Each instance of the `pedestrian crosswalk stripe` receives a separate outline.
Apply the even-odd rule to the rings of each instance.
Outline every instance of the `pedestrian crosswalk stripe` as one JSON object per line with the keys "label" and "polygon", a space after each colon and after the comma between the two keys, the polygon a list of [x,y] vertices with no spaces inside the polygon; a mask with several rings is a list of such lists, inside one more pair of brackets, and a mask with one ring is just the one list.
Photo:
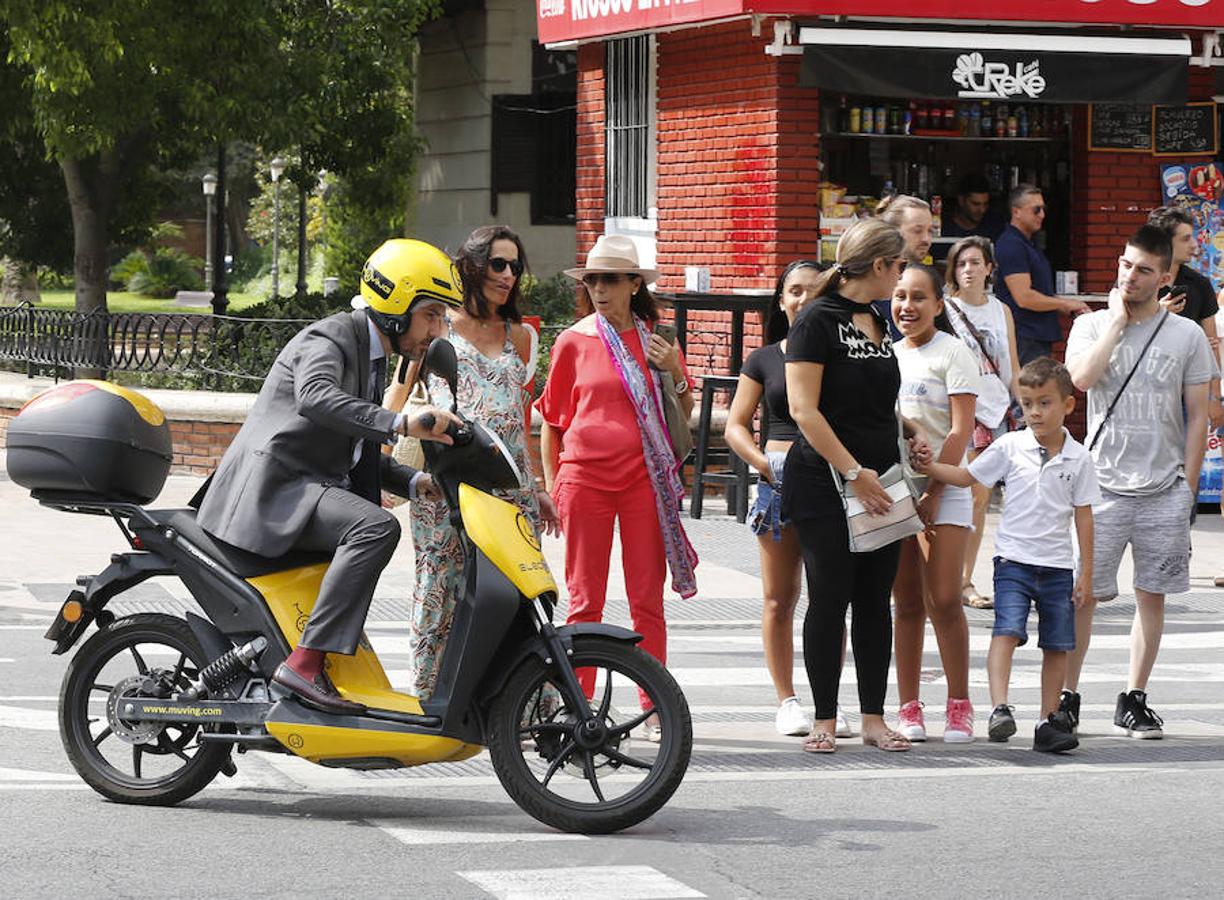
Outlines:
{"label": "pedestrian crosswalk stripe", "polygon": [[653,898],[702,898],[707,896],[649,866],[594,866],[513,870],[481,870],[456,873],[501,900],[569,900],[578,896],[586,900],[647,900]]}
{"label": "pedestrian crosswalk stripe", "polygon": [[0,707],[0,727],[6,727],[48,731],[57,731],[59,725],[56,710],[31,709],[5,705]]}
{"label": "pedestrian crosswalk stripe", "polygon": [[486,830],[466,830],[461,822],[447,821],[445,828],[426,828],[405,826],[394,820],[367,820],[373,825],[402,843],[412,846],[458,844],[480,844],[566,841],[581,841],[590,840],[584,835],[570,834],[548,830],[542,825],[537,831],[524,830],[531,827],[517,817],[513,817],[513,821],[508,821],[506,830],[488,830],[489,820],[481,820]]}
{"label": "pedestrian crosswalk stripe", "polygon": [[0,782],[8,783],[19,782],[71,782],[75,783],[79,781],[78,777],[74,774],[68,773],[20,769],[0,766]]}

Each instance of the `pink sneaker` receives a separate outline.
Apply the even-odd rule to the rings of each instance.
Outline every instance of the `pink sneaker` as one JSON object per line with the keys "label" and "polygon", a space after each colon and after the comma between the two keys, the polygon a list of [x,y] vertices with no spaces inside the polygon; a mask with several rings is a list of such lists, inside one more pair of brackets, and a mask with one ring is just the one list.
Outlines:
{"label": "pink sneaker", "polygon": [[898,730],[901,734],[912,742],[925,742],[926,734],[923,712],[923,705],[921,701],[915,700],[905,704],[900,708],[898,716]]}
{"label": "pink sneaker", "polygon": [[973,706],[968,698],[960,699],[948,698],[946,710],[946,721],[943,739],[945,743],[968,743],[974,741],[974,717]]}

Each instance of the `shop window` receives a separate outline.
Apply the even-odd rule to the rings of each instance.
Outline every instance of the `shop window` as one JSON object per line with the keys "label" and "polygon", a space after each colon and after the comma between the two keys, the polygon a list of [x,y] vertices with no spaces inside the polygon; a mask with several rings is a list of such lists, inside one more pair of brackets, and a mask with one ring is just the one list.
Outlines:
{"label": "shop window", "polygon": [[492,97],[492,128],[493,142],[491,188],[491,213],[497,217],[499,193],[526,192],[531,195],[531,220],[533,225],[561,224],[570,225],[575,222],[576,160],[576,109],[577,61],[575,51],[550,51],[533,42],[532,94],[499,95]]}
{"label": "shop window", "polygon": [[606,42],[605,93],[606,134],[606,216],[648,218],[652,197],[651,171],[653,156],[653,99],[650,37],[646,35]]}

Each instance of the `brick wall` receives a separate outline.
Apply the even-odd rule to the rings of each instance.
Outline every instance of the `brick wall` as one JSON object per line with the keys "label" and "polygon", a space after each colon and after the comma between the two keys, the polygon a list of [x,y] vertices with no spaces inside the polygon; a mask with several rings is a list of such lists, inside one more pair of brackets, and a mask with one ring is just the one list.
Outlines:
{"label": "brick wall", "polygon": [[[817,254],[818,111],[817,91],[798,88],[799,56],[777,58],[764,55],[765,40],[753,37],[746,21],[661,34],[657,36],[658,222],[657,260],[663,276],[657,286],[663,291],[682,290],[685,265],[709,266],[712,292],[746,289],[772,290],[778,273],[792,258]],[[591,44],[579,48],[577,225],[579,258],[602,230],[604,214],[604,52],[601,44]],[[690,313],[689,359],[694,372],[728,372],[729,313]],[[746,348],[761,342],[761,324],[751,315],[746,325]]]}
{"label": "brick wall", "polygon": [[603,230],[605,203],[605,50],[604,43],[597,42],[581,45],[578,50],[576,196],[576,246],[579,263],[585,259],[586,254]]}
{"label": "brick wall", "polygon": [[[1080,273],[1080,290],[1086,292],[1108,292],[1116,277],[1117,258],[1130,234],[1146,221],[1147,214],[1162,202],[1159,186],[1159,172],[1162,164],[1195,163],[1211,160],[1211,155],[1192,157],[1156,157],[1146,154],[1088,150],[1088,113],[1086,105],[1076,108],[1073,124],[1075,138],[1072,165],[1074,207],[1072,211],[1072,257],[1074,266]],[[1213,69],[1190,65],[1188,98],[1190,102],[1210,100],[1214,93],[1214,73]]]}

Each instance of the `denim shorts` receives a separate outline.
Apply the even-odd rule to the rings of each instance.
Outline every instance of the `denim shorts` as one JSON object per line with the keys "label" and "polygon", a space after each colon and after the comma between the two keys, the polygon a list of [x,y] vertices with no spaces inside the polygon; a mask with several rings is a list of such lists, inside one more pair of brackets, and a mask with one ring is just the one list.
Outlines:
{"label": "denim shorts", "polygon": [[763,479],[758,480],[756,498],[748,516],[749,527],[755,535],[760,536],[771,533],[774,541],[781,541],[781,529],[791,523],[783,520],[781,511],[783,471],[787,454],[778,450],[765,453],[769,461],[773,479],[772,485]]}
{"label": "denim shorts", "polygon": [[1070,651],[1075,649],[1075,611],[1072,596],[1074,585],[1074,573],[1071,569],[1054,568],[1016,562],[1000,557],[994,557],[994,595],[995,619],[992,635],[1016,637],[1021,645],[1027,644],[1028,636],[1026,625],[1031,606],[1036,606],[1038,616],[1039,648],[1053,651]]}

